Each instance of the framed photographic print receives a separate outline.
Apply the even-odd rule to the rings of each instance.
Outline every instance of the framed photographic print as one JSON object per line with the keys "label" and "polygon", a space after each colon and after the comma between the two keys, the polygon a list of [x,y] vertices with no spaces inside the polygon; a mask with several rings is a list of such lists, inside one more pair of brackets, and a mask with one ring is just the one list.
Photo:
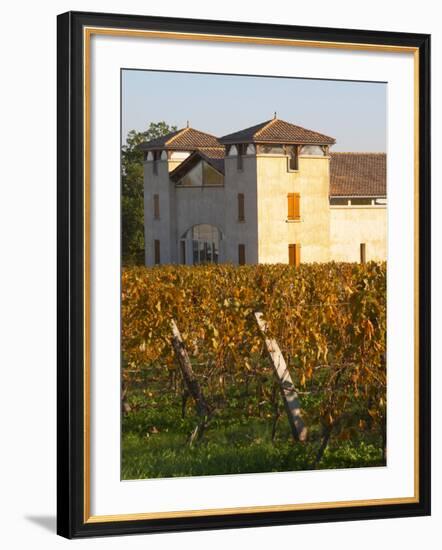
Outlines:
{"label": "framed photographic print", "polygon": [[429,35],[71,12],[58,16],[58,533],[68,538],[122,534],[428,515],[430,511],[430,43]]}

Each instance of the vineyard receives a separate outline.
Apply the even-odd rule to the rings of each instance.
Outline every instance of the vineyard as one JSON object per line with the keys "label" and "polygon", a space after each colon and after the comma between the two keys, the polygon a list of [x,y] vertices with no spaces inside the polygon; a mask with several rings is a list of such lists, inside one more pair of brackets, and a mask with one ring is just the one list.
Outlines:
{"label": "vineyard", "polygon": [[[314,264],[295,267],[281,265],[229,266],[160,266],[152,268],[125,268],[122,274],[122,436],[123,440],[122,475],[124,479],[369,466],[386,464],[386,264],[371,262],[367,264]],[[285,362],[306,430],[306,438],[294,437],[285,408],[282,383],[276,375],[264,336],[275,341]],[[193,377],[189,385],[172,329],[172,320],[179,331],[181,348]],[[257,311],[266,320],[265,336],[257,323]]]}

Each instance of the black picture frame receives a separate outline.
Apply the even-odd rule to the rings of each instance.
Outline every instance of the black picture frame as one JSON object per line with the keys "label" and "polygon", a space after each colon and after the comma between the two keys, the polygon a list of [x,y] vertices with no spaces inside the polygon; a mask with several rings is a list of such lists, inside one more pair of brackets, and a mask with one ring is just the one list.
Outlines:
{"label": "black picture frame", "polygon": [[[58,215],[58,287],[57,292],[58,310],[58,346],[57,451],[58,457],[57,510],[58,534],[68,538],[242,527],[248,527],[430,515],[430,35],[417,34],[232,22],[95,13],[69,12],[58,16],[57,67],[58,197],[57,201]],[[418,139],[419,145],[419,225],[418,289],[419,379],[419,439],[418,498],[416,502],[299,510],[152,519],[117,520],[88,522],[85,514],[84,405],[88,397],[84,382],[84,299],[85,293],[84,226],[84,95],[84,47],[83,32],[85,27],[100,27],[239,36],[355,44],[382,45],[414,48],[418,57],[419,115]]]}

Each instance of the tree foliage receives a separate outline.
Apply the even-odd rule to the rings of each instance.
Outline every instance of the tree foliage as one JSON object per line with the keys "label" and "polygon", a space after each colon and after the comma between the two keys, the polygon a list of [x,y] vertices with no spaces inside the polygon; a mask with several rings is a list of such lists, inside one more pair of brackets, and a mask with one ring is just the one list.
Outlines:
{"label": "tree foliage", "polygon": [[128,133],[126,144],[122,146],[122,259],[123,265],[144,265],[144,214],[143,191],[143,154],[138,147],[141,143],[160,137],[176,130],[176,126],[170,126],[163,121],[149,124],[147,131],[139,132],[132,130]]}

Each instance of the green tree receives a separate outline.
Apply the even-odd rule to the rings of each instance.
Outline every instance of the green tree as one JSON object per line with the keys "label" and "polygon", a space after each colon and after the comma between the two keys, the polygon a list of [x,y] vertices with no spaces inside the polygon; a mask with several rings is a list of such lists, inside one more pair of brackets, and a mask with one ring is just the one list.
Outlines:
{"label": "green tree", "polygon": [[163,121],[149,124],[147,131],[141,132],[132,130],[128,133],[126,144],[122,146],[122,265],[144,265],[144,215],[143,192],[143,152],[137,147],[142,143],[157,138],[177,130],[177,126],[170,126]]}

